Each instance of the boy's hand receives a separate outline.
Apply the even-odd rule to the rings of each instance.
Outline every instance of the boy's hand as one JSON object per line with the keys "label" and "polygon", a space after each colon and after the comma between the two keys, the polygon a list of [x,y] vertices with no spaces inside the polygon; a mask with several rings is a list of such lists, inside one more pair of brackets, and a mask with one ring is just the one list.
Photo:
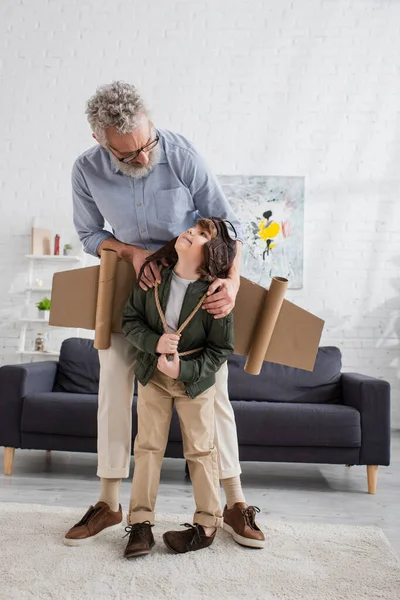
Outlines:
{"label": "boy's hand", "polygon": [[177,352],[175,352],[171,361],[168,360],[166,355],[164,353],[159,357],[157,365],[158,369],[164,374],[174,379],[178,379],[180,372],[180,360]]}
{"label": "boy's hand", "polygon": [[181,336],[176,334],[170,333],[167,334],[164,334],[160,337],[156,347],[156,352],[160,354],[172,354],[177,352],[178,344]]}

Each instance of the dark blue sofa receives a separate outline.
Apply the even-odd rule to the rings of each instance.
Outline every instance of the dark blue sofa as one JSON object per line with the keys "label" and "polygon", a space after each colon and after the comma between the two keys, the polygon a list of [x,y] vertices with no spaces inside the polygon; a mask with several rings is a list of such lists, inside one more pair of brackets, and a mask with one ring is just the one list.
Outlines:
{"label": "dark blue sofa", "polygon": [[[368,492],[375,493],[377,465],[388,465],[390,460],[390,386],[386,381],[364,375],[341,372],[341,353],[337,347],[320,347],[313,373],[265,362],[260,376],[247,375],[243,369],[245,358],[233,354],[229,361],[229,391],[236,418],[241,461],[295,462],[368,465]],[[63,342],[59,360],[0,367],[0,445],[5,447],[4,461],[6,474],[11,474],[15,448],[86,452],[96,452],[97,422],[96,418],[99,371],[98,355],[90,339],[71,338]],[[178,420],[175,413],[171,426],[166,457],[182,457],[182,439]],[[137,426],[135,395],[132,413],[132,437],[136,436]]]}

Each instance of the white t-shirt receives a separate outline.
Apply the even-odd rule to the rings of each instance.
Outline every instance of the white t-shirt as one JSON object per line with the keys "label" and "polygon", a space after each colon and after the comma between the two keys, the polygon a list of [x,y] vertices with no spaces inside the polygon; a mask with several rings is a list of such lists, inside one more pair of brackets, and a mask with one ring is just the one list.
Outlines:
{"label": "white t-shirt", "polygon": [[187,280],[180,277],[173,271],[171,280],[170,291],[165,312],[165,317],[170,333],[176,332],[178,328],[180,315],[184,298],[188,287],[194,280]]}

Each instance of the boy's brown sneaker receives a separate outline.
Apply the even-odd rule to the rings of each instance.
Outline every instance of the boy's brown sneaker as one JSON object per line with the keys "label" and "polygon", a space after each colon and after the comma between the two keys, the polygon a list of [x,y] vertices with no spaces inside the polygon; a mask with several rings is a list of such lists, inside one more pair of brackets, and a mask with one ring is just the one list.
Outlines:
{"label": "boy's brown sneaker", "polygon": [[206,535],[202,526],[197,524],[192,525],[185,522],[183,525],[189,529],[176,531],[169,531],[163,534],[163,539],[165,544],[172,552],[179,553],[183,553],[200,550],[209,546],[213,543],[216,534],[216,530],[212,535],[208,536]]}
{"label": "boy's brown sneaker", "polygon": [[80,521],[73,526],[66,534],[64,538],[64,544],[70,546],[78,546],[87,544],[92,542],[104,533],[111,531],[120,527],[122,520],[122,508],[119,504],[119,511],[112,511],[106,502],[99,501],[94,506],[90,506],[88,510]]}
{"label": "boy's brown sneaker", "polygon": [[129,540],[125,549],[124,554],[124,558],[131,558],[149,554],[152,548],[155,544],[154,538],[151,529],[153,527],[148,520],[144,522],[125,526],[126,536],[129,535]]}
{"label": "boy's brown sneaker", "polygon": [[244,503],[235,503],[230,510],[225,504],[223,515],[224,522],[223,529],[231,534],[234,540],[241,545],[254,548],[263,548],[265,544],[265,539],[264,535],[255,522],[255,516],[257,512],[261,512],[259,508],[255,506],[249,506]]}

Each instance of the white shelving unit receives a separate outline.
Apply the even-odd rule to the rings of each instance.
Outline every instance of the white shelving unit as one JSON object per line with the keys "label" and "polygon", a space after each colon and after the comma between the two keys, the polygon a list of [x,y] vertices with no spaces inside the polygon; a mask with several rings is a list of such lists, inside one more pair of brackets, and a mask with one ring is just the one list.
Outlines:
{"label": "white shelving unit", "polygon": [[[24,308],[25,312],[29,312],[32,308],[40,299],[40,297],[46,296],[50,297],[52,288],[34,285],[37,266],[39,262],[52,268],[51,275],[55,272],[54,266],[61,263],[65,265],[66,263],[77,264],[82,261],[79,256],[35,255],[30,254],[25,256],[29,262],[28,284],[25,290],[25,297]],[[43,351],[43,352],[26,349],[27,332],[30,324],[38,324],[42,325],[43,333],[45,335],[49,327],[48,319],[31,316],[22,316],[19,321],[20,323],[20,330],[19,345],[17,353],[23,361],[25,356],[33,359],[38,357],[43,358],[59,357],[59,351]],[[76,336],[79,337],[80,330],[76,329]]]}
{"label": "white shelving unit", "polygon": [[51,292],[51,288],[41,287],[30,287],[32,288],[27,288],[26,287],[25,292],[36,292],[40,290],[41,290],[43,294],[50,294]]}
{"label": "white shelving unit", "polygon": [[43,351],[45,352],[39,351],[22,351],[24,352],[17,351],[17,354],[20,354],[24,356],[30,356],[51,357],[57,357],[59,356],[59,352],[53,352]]}
{"label": "white shelving unit", "polygon": [[80,262],[81,258],[79,256],[75,256],[53,255],[38,255],[40,254],[35,255],[29,254],[30,255],[25,255],[27,259],[35,260],[50,261],[54,261],[61,262],[59,261],[70,262]]}
{"label": "white shelving unit", "polygon": [[20,320],[21,323],[40,323],[44,325],[44,326],[48,326],[49,324],[48,320],[43,318],[36,318],[22,317]]}

